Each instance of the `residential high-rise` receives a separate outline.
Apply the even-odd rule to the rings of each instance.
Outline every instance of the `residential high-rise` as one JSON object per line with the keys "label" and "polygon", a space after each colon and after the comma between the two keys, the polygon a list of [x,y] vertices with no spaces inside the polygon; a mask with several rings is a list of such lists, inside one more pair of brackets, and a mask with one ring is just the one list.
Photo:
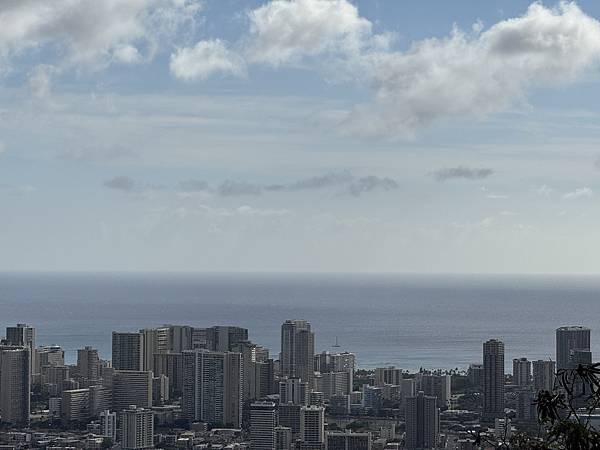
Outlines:
{"label": "residential high-rise", "polygon": [[449,408],[449,406],[452,393],[451,390],[451,375],[424,374],[421,380],[421,389],[425,395],[437,397],[438,401],[438,406],[443,409]]}
{"label": "residential high-rise", "polygon": [[238,344],[248,341],[248,330],[245,328],[233,326],[216,326],[208,329],[208,333],[209,349],[215,351],[222,352],[237,351],[234,347]]}
{"label": "residential high-rise", "polygon": [[484,371],[483,364],[470,364],[468,371],[468,378],[470,383],[474,386],[479,387],[483,387]]}
{"label": "residential high-rise", "polygon": [[121,413],[121,448],[125,450],[133,450],[154,448],[153,438],[154,432],[154,415],[152,410],[131,406],[130,408],[124,409]]}
{"label": "residential high-rise", "polygon": [[484,369],[483,392],[483,416],[488,419],[503,417],[504,411],[504,343],[496,339],[491,339],[483,344],[483,361]]}
{"label": "residential high-rise", "polygon": [[205,350],[185,350],[183,354],[183,381],[182,410],[183,416],[189,420],[205,422],[211,424],[222,424],[227,426],[240,427],[242,418],[243,372],[241,354],[229,352],[213,352]]}
{"label": "residential high-rise", "polygon": [[276,450],[276,441],[275,430],[278,423],[276,403],[270,402],[256,402],[251,404],[250,415],[250,432],[251,450]]}
{"label": "residential high-rise", "polygon": [[282,324],[281,331],[281,339],[280,372],[282,377],[295,378],[299,378],[307,382],[310,389],[312,387],[314,372],[314,334],[311,330],[310,323],[304,320],[287,320]]}
{"label": "residential high-rise", "polygon": [[30,325],[19,323],[15,326],[10,326],[6,328],[6,344],[12,346],[25,346],[29,348],[29,361],[30,369],[29,367],[30,376],[34,374],[37,366],[36,359],[36,329]]}
{"label": "residential high-rise", "polygon": [[325,426],[325,410],[323,407],[313,406],[303,406],[300,410],[300,438],[302,442],[300,448],[307,449],[324,449],[326,445]]}
{"label": "residential high-rise", "polygon": [[154,365],[155,361],[154,354],[169,353],[170,349],[171,329],[168,325],[163,327],[143,329],[138,331],[141,336],[143,353],[142,358],[142,370],[149,371],[155,371]]}
{"label": "residential high-rise", "polygon": [[292,446],[292,432],[291,428],[279,425],[275,429],[275,450],[291,450]]}
{"label": "residential high-rise", "polygon": [[379,368],[375,368],[375,376],[374,380],[375,386],[382,386],[387,384],[392,385],[400,385],[403,377],[401,369],[390,366],[391,367]]}
{"label": "residential high-rise", "polygon": [[565,326],[557,329],[556,332],[556,364],[557,370],[565,369],[569,369],[570,355],[572,350],[590,350],[590,329],[582,326]]}
{"label": "residential high-rise", "polygon": [[337,431],[329,431],[327,434],[327,450],[371,450],[372,440],[371,433],[368,432],[364,433],[356,433],[348,431],[347,432]]}
{"label": "residential high-rise", "polygon": [[286,404],[280,404],[278,408],[279,418],[279,425],[286,427],[291,429],[294,437],[298,436],[300,432],[300,412],[303,407],[302,405],[296,405],[290,403]]}
{"label": "residential high-rise", "polygon": [[551,392],[554,388],[556,365],[554,361],[548,360],[538,360],[533,362],[533,382],[534,392],[536,393],[542,390]]}
{"label": "residential high-rise", "polygon": [[112,365],[115,370],[126,370],[139,371],[143,370],[144,364],[144,341],[141,333],[131,332],[112,332]]}
{"label": "residential high-rise", "polygon": [[178,396],[181,394],[183,383],[183,364],[182,366],[183,357],[181,353],[172,353],[154,353],[154,375],[157,376],[165,375],[168,379],[169,385],[170,396]]}
{"label": "residential high-rise", "polygon": [[106,410],[111,408],[112,404],[112,390],[102,385],[97,384],[95,385],[90,385],[88,389],[89,389],[89,415],[94,418],[99,416],[100,413]]}
{"label": "residential high-rise", "polygon": [[102,436],[112,439],[113,442],[116,442],[117,438],[117,414],[109,410],[105,410],[100,413],[100,424]]}
{"label": "residential high-rise", "polygon": [[142,408],[151,408],[153,401],[153,391],[152,389],[153,375],[151,371],[140,371],[118,370],[114,372],[112,390],[113,388],[113,409],[118,412],[122,411],[132,405]]}
{"label": "residential high-rise", "polygon": [[62,393],[61,410],[61,417],[63,421],[67,423],[72,422],[82,422],[86,420],[90,417],[89,410],[89,389],[75,389],[73,390],[64,390]]}
{"label": "residential high-rise", "polygon": [[0,346],[0,409],[1,421],[8,424],[25,427],[29,425],[30,415],[31,368],[30,363],[31,358],[29,346]]}
{"label": "residential high-rise", "polygon": [[36,355],[35,360],[35,365],[34,374],[41,374],[41,368],[47,366],[60,366],[64,365],[64,350],[59,346],[43,346],[45,347],[40,347],[35,350]]}
{"label": "residential high-rise", "polygon": [[168,347],[170,352],[176,353],[180,353],[185,350],[189,350],[193,348],[192,345],[192,339],[193,327],[184,325],[165,325],[164,327],[168,328]]}
{"label": "residential high-rise", "polygon": [[77,349],[77,371],[80,377],[86,378],[88,380],[98,380],[100,377],[100,359],[97,350],[89,346],[87,346],[82,349]]}
{"label": "residential high-rise", "polygon": [[514,358],[513,361],[513,384],[522,387],[531,386],[531,362],[526,358]]}
{"label": "residential high-rise", "polygon": [[309,401],[309,395],[310,391],[308,387],[308,383],[298,378],[288,378],[280,381],[279,386],[280,403],[285,404],[290,403],[300,405],[308,405]]}
{"label": "residential high-rise", "polygon": [[437,404],[437,398],[432,396],[427,396],[420,390],[416,396],[406,398],[406,431],[405,448],[410,450],[423,449],[434,449],[438,447],[439,433],[439,410]]}

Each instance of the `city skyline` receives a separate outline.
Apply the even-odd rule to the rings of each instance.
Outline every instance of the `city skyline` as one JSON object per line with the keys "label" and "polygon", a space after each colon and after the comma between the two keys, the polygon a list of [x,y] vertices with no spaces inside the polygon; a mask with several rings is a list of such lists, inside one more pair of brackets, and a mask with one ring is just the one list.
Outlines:
{"label": "city skyline", "polygon": [[164,270],[217,271],[597,273],[599,265],[596,195],[600,192],[597,135],[600,7],[597,2],[459,1],[441,5],[434,1],[381,2],[339,0],[249,1],[186,0],[54,1],[2,2],[0,9],[0,203],[4,216],[0,235],[0,270]]}

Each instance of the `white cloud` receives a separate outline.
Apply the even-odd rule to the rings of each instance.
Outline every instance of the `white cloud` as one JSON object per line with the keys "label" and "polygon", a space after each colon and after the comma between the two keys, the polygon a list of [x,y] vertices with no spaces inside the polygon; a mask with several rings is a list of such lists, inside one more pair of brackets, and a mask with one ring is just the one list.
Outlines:
{"label": "white cloud", "polygon": [[499,22],[485,31],[468,34],[456,29],[445,39],[432,38],[414,43],[407,52],[380,52],[363,55],[375,84],[374,102],[358,107],[342,123],[342,131],[369,135],[409,137],[422,128],[444,119],[471,117],[480,118],[502,111],[525,99],[529,89],[568,83],[576,80],[597,62],[600,56],[600,23],[580,10],[576,4],[563,2],[554,10],[534,2],[523,16]]}
{"label": "white cloud", "polygon": [[170,66],[171,73],[178,78],[186,80],[204,80],[215,74],[231,75],[236,76],[243,76],[246,71],[245,62],[238,54],[227,48],[226,44],[222,41],[218,40],[199,41],[194,47],[187,47],[178,49],[175,53],[171,55]]}
{"label": "white cloud", "polygon": [[274,0],[250,12],[249,15],[251,26],[248,50],[248,59],[253,62],[267,63],[276,66],[288,63],[297,63],[304,57],[316,56],[325,53],[353,55],[361,51],[371,36],[372,28],[371,22],[359,16],[357,8],[346,0]]}
{"label": "white cloud", "polygon": [[593,196],[593,191],[591,188],[587,187],[581,187],[583,188],[578,188],[571,192],[566,193],[563,195],[563,199],[572,200],[574,200],[584,198],[589,198]]}
{"label": "white cloud", "polygon": [[554,189],[549,186],[545,184],[544,184],[535,189],[534,192],[538,195],[542,196],[547,197],[553,193]]}
{"label": "white cloud", "polygon": [[35,67],[29,74],[28,81],[30,91],[34,97],[41,98],[47,97],[51,90],[52,78],[56,70],[53,66],[41,64]]}
{"label": "white cloud", "polygon": [[189,24],[198,10],[199,2],[190,0],[6,0],[0,3],[0,69],[6,70],[12,59],[20,56],[29,50],[47,48],[53,51],[57,61],[56,65],[64,65],[91,70],[102,69],[114,61],[131,63],[142,61],[141,52],[150,59],[162,42],[184,24]]}

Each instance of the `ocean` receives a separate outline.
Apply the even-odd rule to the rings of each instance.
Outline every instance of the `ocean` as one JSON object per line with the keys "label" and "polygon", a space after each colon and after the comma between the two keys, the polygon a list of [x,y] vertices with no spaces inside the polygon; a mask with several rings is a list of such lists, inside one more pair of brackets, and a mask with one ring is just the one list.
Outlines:
{"label": "ocean", "polygon": [[[411,370],[422,368],[466,369],[470,363],[481,362],[482,342],[490,338],[501,338],[505,343],[507,368],[511,368],[512,358],[555,359],[555,328],[564,325],[584,325],[592,328],[592,351],[597,348],[600,338],[600,276],[426,275],[356,274],[220,274],[165,273],[0,273],[0,328],[20,322],[36,326],[38,345],[62,345],[69,363],[75,362],[77,349],[87,345],[97,348],[103,358],[111,358],[111,331],[130,331],[165,324],[184,324],[196,326],[236,325],[248,328],[251,340],[270,349],[275,358],[279,352],[280,326],[285,319],[305,319],[311,322],[316,338],[316,351],[350,351],[356,354],[359,367],[364,368],[392,365]],[[332,347],[337,338],[340,348]]]}

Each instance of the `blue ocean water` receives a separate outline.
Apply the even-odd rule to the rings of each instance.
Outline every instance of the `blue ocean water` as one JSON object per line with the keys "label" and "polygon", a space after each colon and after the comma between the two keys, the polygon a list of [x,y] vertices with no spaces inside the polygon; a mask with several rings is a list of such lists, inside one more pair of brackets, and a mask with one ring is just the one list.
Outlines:
{"label": "blue ocean water", "polygon": [[[600,277],[587,276],[371,275],[342,274],[335,275],[144,273],[0,273],[0,327],[19,322],[31,323],[38,329],[38,344],[57,344],[64,347],[69,362],[75,362],[77,348],[88,345],[98,348],[103,358],[110,358],[111,330],[132,330],[169,323],[200,326],[235,325],[247,327],[252,341],[270,348],[273,355],[278,354],[280,326],[285,319],[305,319],[310,321],[316,334],[316,349],[350,351],[356,353],[360,367],[370,368],[388,364],[411,370],[420,368],[466,368],[469,363],[481,361],[482,341],[497,336],[505,341],[507,368],[514,357],[554,358],[554,329],[562,325],[581,324],[592,328],[593,351],[600,339]],[[341,349],[331,349],[337,336]]]}

